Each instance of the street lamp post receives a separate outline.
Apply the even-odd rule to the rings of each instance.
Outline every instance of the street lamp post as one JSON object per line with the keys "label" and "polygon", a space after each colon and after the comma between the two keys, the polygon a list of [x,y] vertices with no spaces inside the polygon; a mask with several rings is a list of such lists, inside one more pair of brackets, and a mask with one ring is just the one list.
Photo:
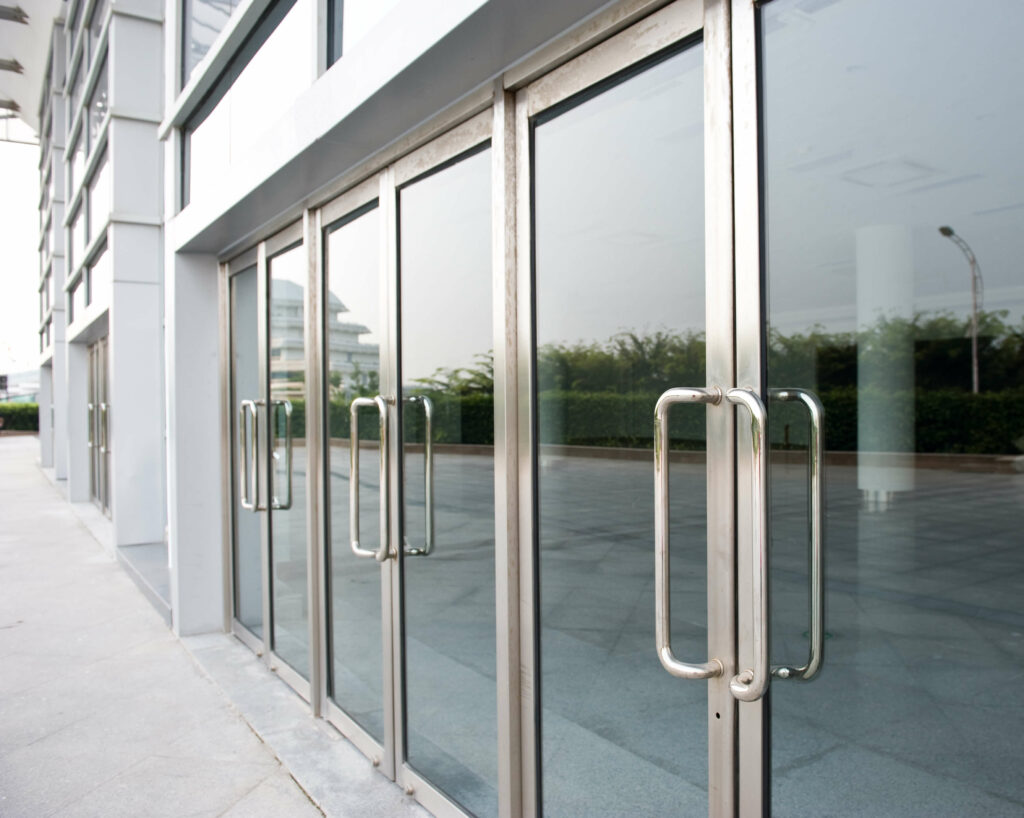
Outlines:
{"label": "street lamp post", "polygon": [[950,226],[940,226],[939,230],[940,234],[954,242],[964,254],[969,263],[971,279],[972,306],[971,319],[972,361],[972,390],[974,394],[979,394],[978,328],[978,314],[980,294],[982,290],[982,280],[980,267],[972,250],[965,240],[954,232]]}

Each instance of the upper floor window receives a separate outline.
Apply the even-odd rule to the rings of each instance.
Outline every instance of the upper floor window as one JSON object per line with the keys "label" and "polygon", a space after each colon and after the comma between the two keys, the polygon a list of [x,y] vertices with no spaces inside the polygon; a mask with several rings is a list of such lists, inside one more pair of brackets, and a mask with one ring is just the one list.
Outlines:
{"label": "upper floor window", "polygon": [[182,86],[187,84],[195,68],[206,54],[238,6],[240,0],[183,0],[182,17],[183,21],[182,32],[183,36],[182,53]]}

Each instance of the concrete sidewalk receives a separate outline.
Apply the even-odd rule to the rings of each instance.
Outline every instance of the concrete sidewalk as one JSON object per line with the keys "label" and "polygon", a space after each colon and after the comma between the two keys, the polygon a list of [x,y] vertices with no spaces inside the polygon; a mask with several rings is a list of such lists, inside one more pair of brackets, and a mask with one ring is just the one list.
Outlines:
{"label": "concrete sidewalk", "polygon": [[223,693],[179,642],[116,561],[92,537],[37,467],[38,440],[31,436],[0,437],[0,816],[182,816],[313,816],[322,814]]}

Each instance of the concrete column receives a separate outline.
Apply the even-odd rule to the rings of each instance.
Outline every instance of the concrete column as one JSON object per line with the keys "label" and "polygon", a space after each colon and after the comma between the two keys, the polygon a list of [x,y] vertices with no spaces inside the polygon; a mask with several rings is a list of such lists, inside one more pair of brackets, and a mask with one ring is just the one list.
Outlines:
{"label": "concrete column", "polygon": [[53,468],[53,432],[51,411],[52,405],[53,368],[51,363],[40,367],[40,377],[38,403],[39,409],[39,425],[40,465],[44,468]]}
{"label": "concrete column", "polygon": [[171,566],[171,604],[174,631],[182,635],[224,630],[227,605],[225,586],[226,544],[223,540],[223,508],[227,500],[222,487],[221,441],[222,406],[220,384],[218,268],[215,256],[176,254],[169,248],[166,257],[165,294],[167,401],[168,528]]}
{"label": "concrete column", "polygon": [[[868,510],[885,511],[896,492],[910,491],[914,485],[914,347],[908,324],[913,317],[914,277],[911,229],[905,225],[876,225],[858,229],[856,235],[858,357],[858,486],[863,493]],[[898,322],[882,329],[886,319]]]}
{"label": "concrete column", "polygon": [[[52,379],[51,383],[52,465],[56,479],[66,481],[68,470],[68,452],[69,440],[67,430],[68,405],[66,385],[67,381],[66,340],[66,315],[63,289],[65,281],[64,230],[60,228],[53,230],[54,253],[51,270],[54,284],[53,331],[53,354],[51,362]],[[55,222],[64,218],[63,202],[54,202],[52,216]]]}
{"label": "concrete column", "polygon": [[57,423],[57,428],[66,430],[66,453],[68,499],[72,502],[84,502],[90,499],[90,453],[88,447],[88,391],[89,373],[88,346],[83,343],[68,343],[66,347],[67,362],[64,380],[66,404],[65,423]]}

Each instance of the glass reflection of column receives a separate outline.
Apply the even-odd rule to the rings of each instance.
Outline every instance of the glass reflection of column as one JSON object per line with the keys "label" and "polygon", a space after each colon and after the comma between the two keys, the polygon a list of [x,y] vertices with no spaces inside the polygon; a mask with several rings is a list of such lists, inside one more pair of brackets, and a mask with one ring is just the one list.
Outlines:
{"label": "glass reflection of column", "polygon": [[914,351],[912,330],[913,312],[913,255],[910,228],[904,225],[877,225],[859,228],[856,233],[858,351],[857,355],[858,485],[868,511],[887,511],[895,493],[909,491],[914,487]]}

